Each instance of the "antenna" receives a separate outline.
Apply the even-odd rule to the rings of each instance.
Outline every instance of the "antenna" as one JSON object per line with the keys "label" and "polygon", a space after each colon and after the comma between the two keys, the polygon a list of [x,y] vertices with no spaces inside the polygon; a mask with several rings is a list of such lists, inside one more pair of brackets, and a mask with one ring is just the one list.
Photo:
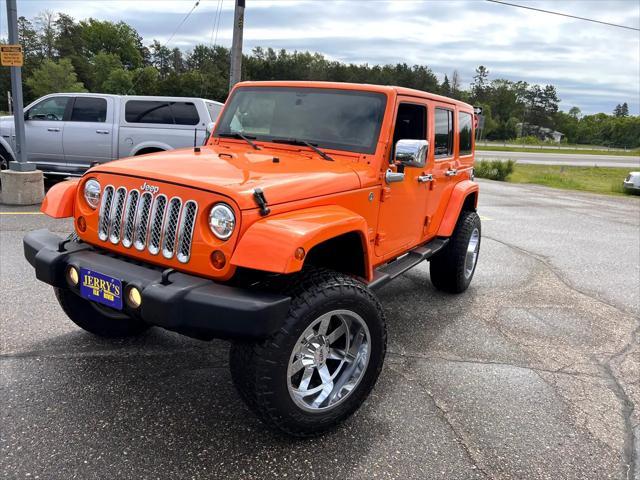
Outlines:
{"label": "antenna", "polygon": [[198,129],[196,127],[194,130],[194,152],[198,153],[200,152],[200,148],[201,147],[197,146],[197,133]]}

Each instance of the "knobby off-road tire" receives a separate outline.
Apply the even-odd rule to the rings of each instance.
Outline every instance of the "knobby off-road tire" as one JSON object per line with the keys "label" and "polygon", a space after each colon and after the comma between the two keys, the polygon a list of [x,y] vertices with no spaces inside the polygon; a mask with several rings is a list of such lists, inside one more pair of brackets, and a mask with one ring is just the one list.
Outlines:
{"label": "knobby off-road tire", "polygon": [[289,435],[300,437],[316,436],[335,426],[355,412],[371,392],[381,370],[386,351],[386,328],[383,311],[377,298],[360,282],[348,276],[327,270],[314,269],[299,274],[292,287],[284,290],[292,297],[289,313],[281,329],[260,343],[233,343],[230,352],[230,365],[233,382],[246,404],[266,424]]}
{"label": "knobby off-road tire", "polygon": [[460,215],[453,234],[445,248],[434,256],[430,261],[430,275],[432,283],[437,289],[451,293],[461,293],[467,289],[474,275],[480,248],[481,232],[481,222],[477,213],[472,211],[463,211]]}

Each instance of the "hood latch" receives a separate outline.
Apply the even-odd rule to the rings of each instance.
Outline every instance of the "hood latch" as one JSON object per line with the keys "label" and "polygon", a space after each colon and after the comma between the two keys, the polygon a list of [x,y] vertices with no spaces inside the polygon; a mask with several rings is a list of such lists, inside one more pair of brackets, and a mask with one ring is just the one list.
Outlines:
{"label": "hood latch", "polygon": [[253,195],[256,202],[260,209],[261,216],[265,216],[270,213],[270,209],[267,205],[267,201],[263,191],[261,188],[256,188]]}

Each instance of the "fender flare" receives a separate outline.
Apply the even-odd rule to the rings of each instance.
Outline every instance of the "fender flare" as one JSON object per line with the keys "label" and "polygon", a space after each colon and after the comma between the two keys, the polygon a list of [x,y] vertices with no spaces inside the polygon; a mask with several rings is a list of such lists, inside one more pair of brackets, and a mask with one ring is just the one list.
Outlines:
{"label": "fender flare", "polygon": [[1,137],[0,138],[0,145],[9,155],[10,156],[9,161],[15,161],[15,154],[11,146],[6,140]]}
{"label": "fender flare", "polygon": [[452,235],[466,199],[471,195],[475,194],[475,198],[473,206],[476,210],[478,198],[479,184],[470,180],[465,180],[456,184],[451,195],[443,218],[437,233],[437,237],[449,237]]}
{"label": "fender flare", "polygon": [[367,224],[365,218],[341,206],[333,205],[313,207],[263,218],[250,225],[239,240],[230,262],[234,266],[279,273],[293,273],[301,270],[304,264],[304,260],[295,259],[295,251],[301,246],[307,254],[313,247],[323,242],[347,233],[355,232],[360,235],[365,257],[364,262],[369,278],[372,274],[369,259],[369,248]]}
{"label": "fender flare", "polygon": [[80,178],[70,180],[61,182],[56,184],[50,188],[45,197],[41,206],[41,212],[53,218],[66,218],[74,216],[74,210],[76,194]]}

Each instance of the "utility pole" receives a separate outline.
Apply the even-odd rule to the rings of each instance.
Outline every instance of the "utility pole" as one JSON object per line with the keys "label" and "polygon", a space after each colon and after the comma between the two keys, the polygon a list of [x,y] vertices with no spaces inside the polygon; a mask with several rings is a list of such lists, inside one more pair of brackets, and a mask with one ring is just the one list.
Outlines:
{"label": "utility pole", "polygon": [[[10,66],[11,87],[13,102],[13,114],[15,127],[16,143],[16,150],[15,152],[16,162],[10,162],[10,170],[25,172],[35,170],[35,165],[27,163],[23,104],[21,66]],[[19,44],[17,22],[17,11],[16,0],[7,0],[7,11],[9,44],[15,45]]]}
{"label": "utility pole", "polygon": [[13,102],[13,112],[16,142],[13,148],[16,161],[11,161],[11,156],[6,159],[9,163],[9,168],[0,171],[0,180],[2,187],[0,198],[2,203],[13,205],[34,205],[42,202],[44,195],[43,172],[35,169],[35,164],[27,163],[27,157],[24,118],[21,69],[24,60],[23,49],[19,43],[17,23],[17,9],[16,0],[7,0],[7,15],[9,39],[9,45],[0,45],[0,64],[10,67],[11,86]]}
{"label": "utility pole", "polygon": [[233,34],[230,63],[230,80],[229,89],[231,90],[235,84],[241,81],[242,57],[243,32],[245,0],[236,0],[235,6],[234,17]]}

